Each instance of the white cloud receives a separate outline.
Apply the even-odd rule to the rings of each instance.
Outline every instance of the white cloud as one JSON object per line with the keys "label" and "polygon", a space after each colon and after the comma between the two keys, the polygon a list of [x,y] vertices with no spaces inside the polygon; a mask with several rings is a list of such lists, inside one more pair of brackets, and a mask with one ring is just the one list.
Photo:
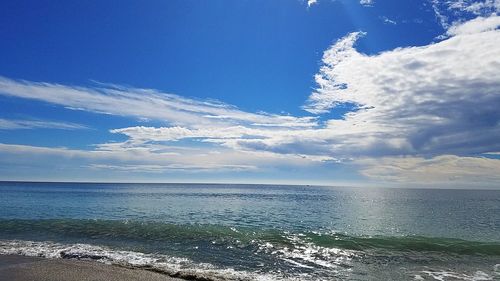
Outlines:
{"label": "white cloud", "polygon": [[0,118],[0,130],[26,129],[41,129],[39,128],[52,129],[72,130],[81,129],[88,129],[88,127],[80,124],[65,122],[58,122],[42,120],[24,120],[4,119]]}
{"label": "white cloud", "polygon": [[337,82],[337,78],[338,74],[331,71],[339,64],[345,61],[361,57],[363,54],[358,53],[354,47],[355,42],[362,36],[366,34],[362,32],[353,32],[338,41],[327,50],[324,53],[322,61],[323,63],[319,73],[315,75],[315,80],[320,89],[309,97],[308,105],[304,106],[303,108],[308,111],[315,114],[326,113],[330,109],[339,104],[345,102],[340,99],[342,98],[332,94],[345,89],[346,85],[344,82]]}
{"label": "white cloud", "polygon": [[387,155],[423,154],[436,155],[449,153],[459,155],[499,150],[500,128],[500,64],[500,31],[495,29],[493,23],[498,23],[498,16],[487,19],[478,19],[456,27],[455,36],[440,42],[420,47],[400,48],[375,55],[366,55],[359,52],[352,46],[360,36],[359,32],[352,33],[335,43],[323,56],[323,65],[316,77],[318,88],[310,97],[304,108],[313,113],[324,113],[339,105],[348,103],[357,105],[359,111],[347,113],[344,120],[330,120],[328,128],[335,130],[338,140],[346,139],[342,142],[343,152],[355,150],[359,153]]}
{"label": "white cloud", "polygon": [[374,0],[360,0],[359,3],[364,6],[373,6],[374,2]]}
{"label": "white cloud", "polygon": [[462,24],[454,24],[448,29],[447,34],[451,36],[473,34],[482,32],[487,31],[492,31],[496,29],[500,26],[500,16],[493,16],[491,17],[478,17],[470,21],[466,22]]}
{"label": "white cloud", "polygon": [[257,135],[262,136],[268,130],[261,130],[249,128],[242,126],[230,126],[223,128],[219,128],[191,129],[177,126],[173,127],[162,127],[158,128],[152,127],[139,126],[135,127],[131,127],[111,130],[110,133],[119,133],[127,135],[131,140],[136,142],[159,141],[174,141],[187,138],[201,138],[220,139],[241,138],[246,135]]}
{"label": "white cloud", "polygon": [[317,4],[317,0],[308,0],[307,3],[308,7],[310,7],[315,4]]}
{"label": "white cloud", "polygon": [[[98,149],[125,149],[133,147],[141,147],[152,151],[163,150],[164,145],[175,145],[175,141],[183,139],[197,139],[201,143],[229,148],[233,151],[244,153],[248,155],[256,153],[267,153],[294,158],[298,157],[311,162],[334,161],[338,160],[328,155],[331,152],[327,149],[319,149],[320,143],[325,143],[323,139],[331,134],[325,129],[311,129],[295,130],[287,128],[252,128],[241,126],[234,126],[223,128],[190,129],[183,127],[162,127],[158,128],[152,127],[137,126],[111,130],[112,133],[119,133],[127,136],[128,140],[124,142],[99,145]],[[203,148],[209,150],[213,148],[212,147]]]}
{"label": "white cloud", "polygon": [[483,153],[486,155],[500,155],[500,152],[485,152],[487,153]]}

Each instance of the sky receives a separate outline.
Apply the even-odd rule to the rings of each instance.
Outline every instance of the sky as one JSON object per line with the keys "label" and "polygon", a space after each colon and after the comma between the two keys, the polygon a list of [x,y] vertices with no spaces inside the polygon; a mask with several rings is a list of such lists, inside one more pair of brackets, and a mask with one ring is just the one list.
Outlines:
{"label": "sky", "polygon": [[1,1],[0,9],[0,180],[45,181],[261,183],[450,188],[500,188],[500,0],[383,0],[169,1],[121,1],[118,7],[114,1],[39,1]]}

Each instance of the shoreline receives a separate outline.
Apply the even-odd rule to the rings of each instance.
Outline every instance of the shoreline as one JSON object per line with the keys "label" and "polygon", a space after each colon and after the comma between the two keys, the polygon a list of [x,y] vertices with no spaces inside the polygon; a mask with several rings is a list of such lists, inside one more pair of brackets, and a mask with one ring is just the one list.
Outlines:
{"label": "shoreline", "polygon": [[93,261],[81,260],[55,259],[36,257],[32,257],[17,255],[0,255],[0,281],[29,281],[33,280],[54,281],[117,281],[128,280],[133,281],[137,280],[152,281],[180,281],[185,279],[171,277],[160,273],[143,269],[137,269],[105,264]]}

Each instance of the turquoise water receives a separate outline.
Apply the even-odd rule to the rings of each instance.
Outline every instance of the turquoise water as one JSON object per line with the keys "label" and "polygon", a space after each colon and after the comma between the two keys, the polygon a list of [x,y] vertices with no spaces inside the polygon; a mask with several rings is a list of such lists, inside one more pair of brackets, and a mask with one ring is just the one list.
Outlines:
{"label": "turquoise water", "polygon": [[213,280],[497,280],[500,276],[500,191],[389,189],[259,185],[159,184],[4,183],[0,184],[0,253],[32,255],[56,258],[89,259],[110,263],[149,268],[174,276]]}

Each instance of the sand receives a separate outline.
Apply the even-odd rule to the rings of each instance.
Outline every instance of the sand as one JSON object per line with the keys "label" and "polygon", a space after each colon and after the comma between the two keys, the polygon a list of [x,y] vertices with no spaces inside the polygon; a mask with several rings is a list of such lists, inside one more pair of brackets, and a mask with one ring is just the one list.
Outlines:
{"label": "sand", "polygon": [[145,270],[124,268],[117,266],[103,264],[98,262],[56,259],[50,259],[10,255],[4,256],[0,255],[0,281],[124,281],[128,280],[161,281],[177,281],[182,279],[173,278],[157,273]]}

